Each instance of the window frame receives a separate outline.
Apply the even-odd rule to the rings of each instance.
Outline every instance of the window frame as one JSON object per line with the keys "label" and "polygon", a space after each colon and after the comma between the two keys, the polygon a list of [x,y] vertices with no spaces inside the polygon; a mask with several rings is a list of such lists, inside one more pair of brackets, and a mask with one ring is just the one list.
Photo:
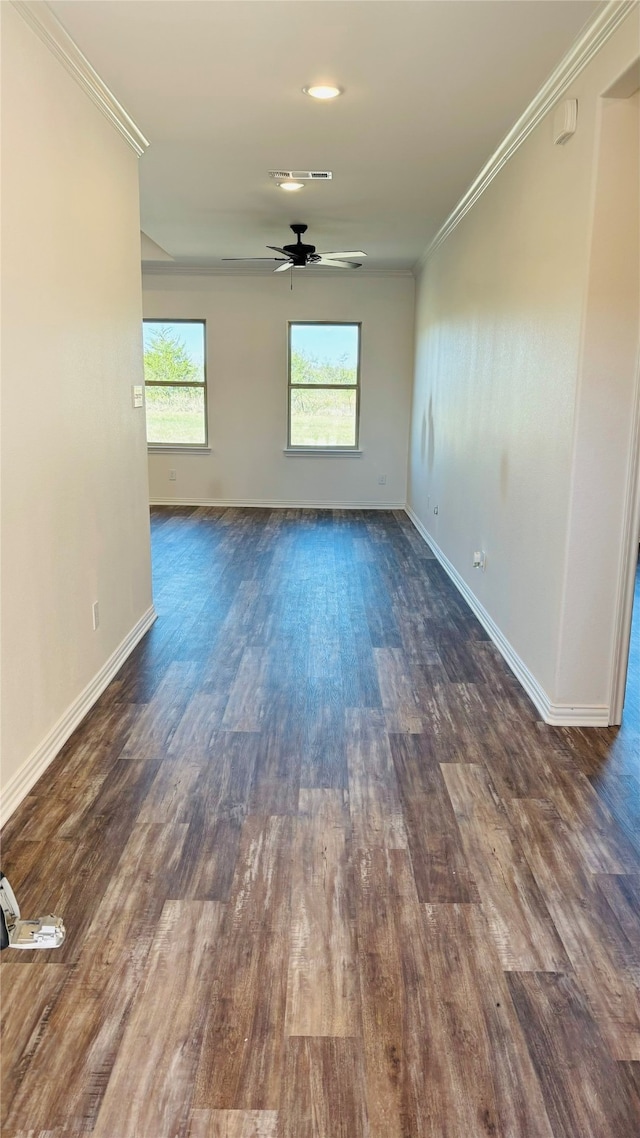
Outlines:
{"label": "window frame", "polygon": [[[312,454],[358,454],[360,446],[361,349],[362,343],[362,321],[344,320],[300,320],[288,320],[287,396],[287,453]],[[292,328],[299,326],[357,327],[357,354],[356,383],[348,385],[344,384],[291,384]],[[355,421],[355,444],[345,445],[337,445],[291,444],[291,392],[297,390],[355,390],[356,396]]]}
{"label": "window frame", "polygon": [[[197,324],[202,325],[203,333],[203,382],[168,383],[148,382],[144,379],[145,401],[145,414],[146,412],[146,387],[162,387],[191,388],[203,389],[204,395],[204,441],[200,443],[156,442],[151,442],[147,439],[147,451],[159,451],[163,452],[172,451],[197,452],[209,451],[208,392],[207,359],[207,323],[205,318],[189,317],[175,318],[143,317],[143,327],[148,324],[164,325]],[[143,361],[144,359],[144,338],[143,340]]]}

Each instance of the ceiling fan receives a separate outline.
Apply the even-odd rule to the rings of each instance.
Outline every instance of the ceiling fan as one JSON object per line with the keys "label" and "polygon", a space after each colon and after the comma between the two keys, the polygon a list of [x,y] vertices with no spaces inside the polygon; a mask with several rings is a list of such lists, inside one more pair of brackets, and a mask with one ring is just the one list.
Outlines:
{"label": "ceiling fan", "polygon": [[301,239],[302,235],[307,231],[308,225],[301,223],[294,223],[289,226],[297,237],[297,243],[280,247],[266,246],[275,252],[284,254],[284,257],[263,257],[223,258],[224,261],[269,261],[280,262],[273,272],[282,272],[289,269],[306,267],[312,265],[320,265],[343,268],[361,268],[361,263],[349,258],[359,258],[368,256],[362,251],[334,252],[316,253],[316,246],[304,244]]}

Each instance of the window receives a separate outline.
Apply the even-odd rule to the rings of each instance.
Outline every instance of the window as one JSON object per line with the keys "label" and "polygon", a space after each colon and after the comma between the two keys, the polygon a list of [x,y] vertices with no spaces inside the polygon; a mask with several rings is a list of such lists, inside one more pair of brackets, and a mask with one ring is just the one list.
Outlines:
{"label": "window", "polygon": [[356,449],[358,445],[359,381],[360,369],[360,323],[289,323],[289,448],[327,448]]}
{"label": "window", "polygon": [[207,412],[205,358],[205,321],[179,320],[144,320],[143,331],[147,440],[149,445],[185,447],[207,445]]}

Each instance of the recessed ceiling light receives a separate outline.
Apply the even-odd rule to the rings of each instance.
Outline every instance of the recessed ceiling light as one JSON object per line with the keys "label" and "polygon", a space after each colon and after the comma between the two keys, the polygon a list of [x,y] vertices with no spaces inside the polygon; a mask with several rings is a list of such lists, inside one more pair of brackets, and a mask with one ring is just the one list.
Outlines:
{"label": "recessed ceiling light", "polygon": [[322,85],[317,85],[303,88],[303,92],[316,99],[325,100],[333,99],[343,93],[342,89],[336,86]]}
{"label": "recessed ceiling light", "polygon": [[280,188],[286,191],[296,191],[300,190],[304,188],[304,183],[300,182],[292,181],[278,183]]}

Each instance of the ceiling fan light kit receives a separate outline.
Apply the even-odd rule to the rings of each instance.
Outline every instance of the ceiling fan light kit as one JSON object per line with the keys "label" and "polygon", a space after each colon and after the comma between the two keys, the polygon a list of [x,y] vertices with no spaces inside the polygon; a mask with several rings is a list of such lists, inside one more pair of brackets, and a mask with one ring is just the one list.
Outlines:
{"label": "ceiling fan light kit", "polygon": [[339,96],[343,93],[343,89],[339,87],[331,85],[313,85],[302,88],[302,92],[318,100],[330,100]]}

